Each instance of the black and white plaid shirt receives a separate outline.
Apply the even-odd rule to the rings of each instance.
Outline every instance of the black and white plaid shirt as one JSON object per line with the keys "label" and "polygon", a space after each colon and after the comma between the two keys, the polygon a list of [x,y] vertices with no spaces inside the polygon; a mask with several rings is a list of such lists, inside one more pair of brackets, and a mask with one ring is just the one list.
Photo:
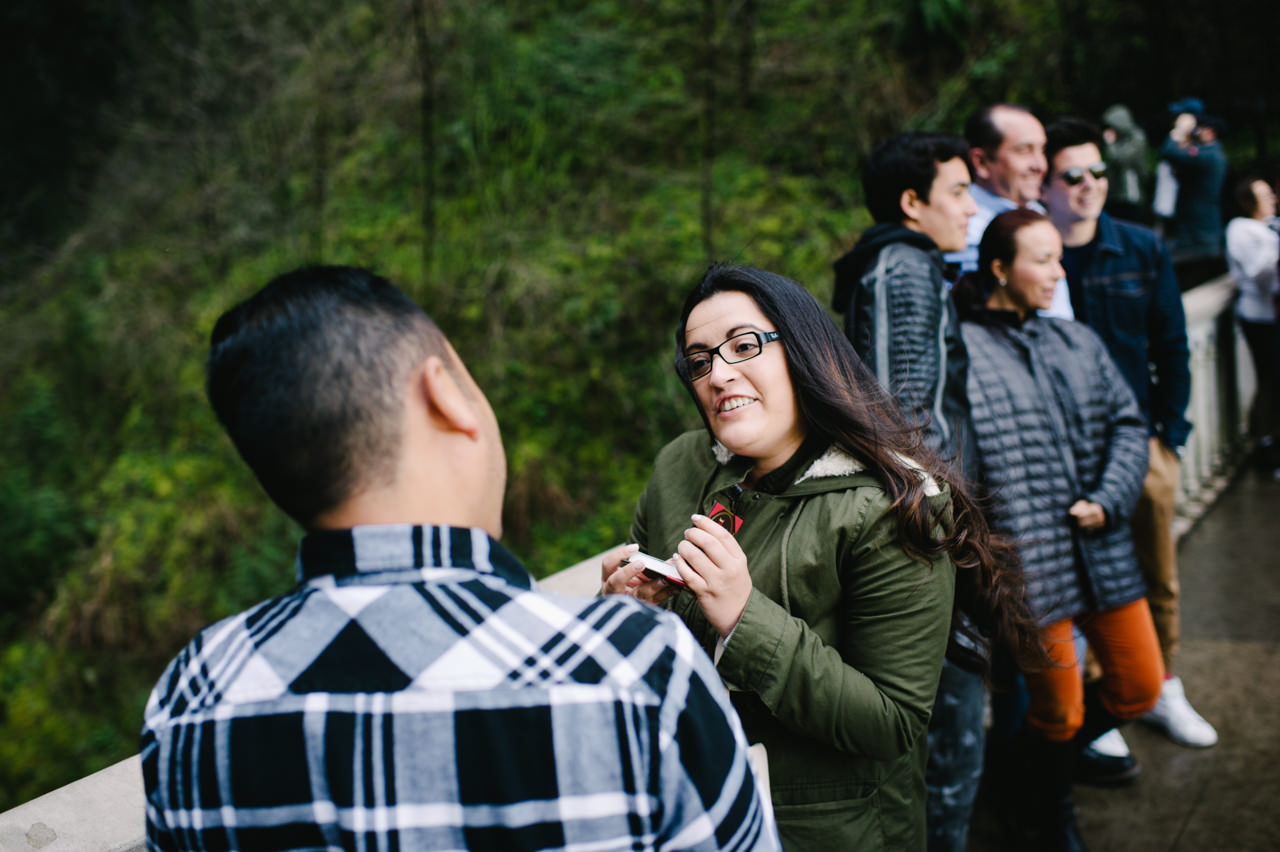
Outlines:
{"label": "black and white plaid shirt", "polygon": [[624,597],[589,599],[539,593],[521,563],[480,530],[406,525],[311,533],[299,547],[299,588],[204,630],[169,665],[147,701],[141,747],[149,845],[154,849],[511,850],[777,849],[746,760],[746,740],[711,664],[678,618]]}

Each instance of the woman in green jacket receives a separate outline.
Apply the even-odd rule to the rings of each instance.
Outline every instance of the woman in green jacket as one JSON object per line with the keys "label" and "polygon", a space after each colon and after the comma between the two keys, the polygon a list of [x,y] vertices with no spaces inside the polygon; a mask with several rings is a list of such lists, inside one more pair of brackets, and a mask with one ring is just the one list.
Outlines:
{"label": "woman in green jacket", "polygon": [[[662,450],[635,513],[631,544],[604,559],[604,590],[662,603],[679,613],[717,662],[750,739],[767,747],[772,800],[785,849],[924,850],[926,733],[952,622],[976,640],[969,648],[953,644],[952,653],[980,666],[982,645],[970,628],[1012,643],[1023,658],[1035,658],[1034,626],[1010,550],[990,541],[985,522],[952,473],[924,445],[919,431],[906,425],[893,401],[862,366],[849,343],[811,295],[794,281],[750,267],[713,266],[686,300],[676,334],[678,374],[695,400],[709,432],[685,433]],[[648,578],[633,556],[637,549],[670,561],[682,583]]]}

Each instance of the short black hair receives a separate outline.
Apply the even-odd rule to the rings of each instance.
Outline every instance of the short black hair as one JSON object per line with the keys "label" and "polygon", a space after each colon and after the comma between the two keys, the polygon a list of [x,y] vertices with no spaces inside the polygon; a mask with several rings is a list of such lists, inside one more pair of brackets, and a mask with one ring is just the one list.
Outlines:
{"label": "short black hair", "polygon": [[964,136],[970,148],[977,148],[992,154],[1004,141],[1004,134],[996,124],[993,117],[995,110],[1002,109],[1023,113],[1034,117],[1034,113],[1025,107],[1009,103],[998,103],[981,107],[970,115],[964,126]]}
{"label": "short black hair", "polygon": [[275,503],[306,528],[318,516],[369,486],[391,480],[401,439],[401,419],[408,373],[430,354],[440,354],[453,370],[447,340],[423,310],[390,282],[363,268],[315,265],[276,277],[251,297],[228,310],[214,325],[206,367],[206,390],[215,413],[241,455]]}
{"label": "short black hair", "polygon": [[1045,177],[1046,184],[1052,177],[1054,159],[1057,153],[1066,148],[1087,144],[1095,144],[1100,154],[1106,150],[1105,142],[1102,132],[1096,124],[1074,117],[1062,117],[1046,128],[1046,140],[1045,155],[1048,166]]}
{"label": "short black hair", "polygon": [[863,174],[863,188],[866,206],[876,223],[902,222],[905,217],[900,202],[902,192],[912,188],[924,203],[928,203],[932,184],[937,175],[938,165],[958,158],[968,165],[966,141],[956,135],[920,132],[908,132],[893,136],[880,142],[873,148],[864,165]]}

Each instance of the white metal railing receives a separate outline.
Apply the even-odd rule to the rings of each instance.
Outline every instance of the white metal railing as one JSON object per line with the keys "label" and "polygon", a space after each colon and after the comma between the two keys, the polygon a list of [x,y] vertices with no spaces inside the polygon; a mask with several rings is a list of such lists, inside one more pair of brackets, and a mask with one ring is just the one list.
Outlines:
{"label": "white metal railing", "polygon": [[[1245,444],[1245,413],[1257,387],[1252,363],[1232,317],[1235,285],[1227,275],[1184,293],[1192,371],[1190,417],[1194,427],[1183,454],[1179,508],[1174,533],[1181,536],[1224,488]],[[143,794],[138,758],[134,757],[0,814],[0,852],[40,849],[44,852],[130,852],[144,848]],[[599,554],[541,581],[541,588],[572,594],[594,594],[599,585]]]}
{"label": "white metal railing", "polygon": [[1247,410],[1256,391],[1256,380],[1251,359],[1234,318],[1235,283],[1228,274],[1187,291],[1183,297],[1190,351],[1191,397],[1188,414],[1194,428],[1182,453],[1181,490],[1174,532],[1176,537],[1185,532],[1225,488],[1247,444]]}

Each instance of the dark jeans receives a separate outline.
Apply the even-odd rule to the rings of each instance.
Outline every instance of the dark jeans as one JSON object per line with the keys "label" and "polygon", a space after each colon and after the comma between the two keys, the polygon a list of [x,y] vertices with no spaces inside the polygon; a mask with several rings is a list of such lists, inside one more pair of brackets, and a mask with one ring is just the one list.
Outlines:
{"label": "dark jeans", "polygon": [[928,852],[963,852],[966,846],[970,820],[983,769],[984,749],[984,683],[980,675],[972,674],[946,662],[943,669],[928,732],[929,753],[926,771]]}
{"label": "dark jeans", "polygon": [[1240,324],[1253,361],[1257,380],[1257,393],[1250,411],[1249,422],[1251,436],[1257,439],[1267,438],[1280,439],[1280,331],[1275,323],[1256,323],[1241,319]]}

